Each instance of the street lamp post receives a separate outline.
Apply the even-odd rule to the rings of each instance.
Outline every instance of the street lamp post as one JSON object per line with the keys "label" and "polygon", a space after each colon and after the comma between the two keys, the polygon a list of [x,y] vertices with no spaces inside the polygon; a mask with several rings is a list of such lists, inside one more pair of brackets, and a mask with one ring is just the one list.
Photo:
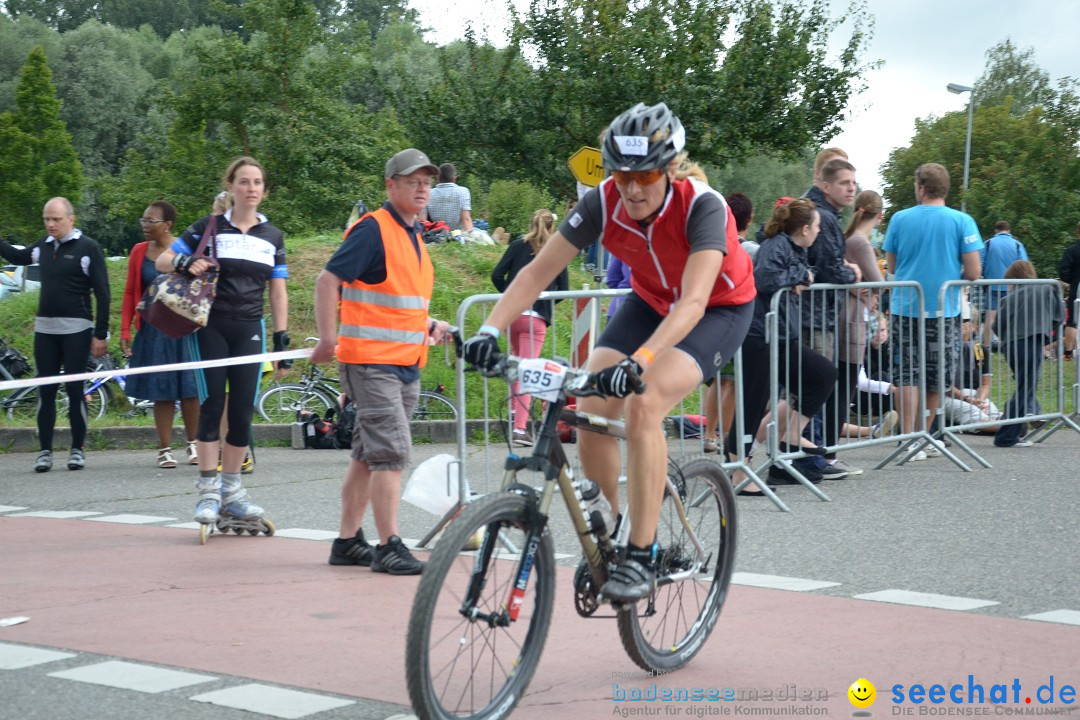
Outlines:
{"label": "street lamp post", "polygon": [[965,147],[965,155],[963,177],[963,193],[961,208],[962,212],[966,211],[966,196],[968,187],[969,175],[973,112],[973,99],[974,101],[973,87],[952,83],[948,83],[947,88],[951,93],[960,94],[965,92],[969,92],[968,117]]}

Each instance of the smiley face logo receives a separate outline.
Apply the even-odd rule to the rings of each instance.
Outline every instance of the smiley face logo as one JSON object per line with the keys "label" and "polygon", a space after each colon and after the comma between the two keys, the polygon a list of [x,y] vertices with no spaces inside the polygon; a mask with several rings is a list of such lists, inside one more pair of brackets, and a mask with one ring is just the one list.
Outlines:
{"label": "smiley face logo", "polygon": [[872,683],[864,678],[860,678],[849,687],[848,692],[849,701],[857,708],[866,708],[873,704],[876,698],[876,688]]}

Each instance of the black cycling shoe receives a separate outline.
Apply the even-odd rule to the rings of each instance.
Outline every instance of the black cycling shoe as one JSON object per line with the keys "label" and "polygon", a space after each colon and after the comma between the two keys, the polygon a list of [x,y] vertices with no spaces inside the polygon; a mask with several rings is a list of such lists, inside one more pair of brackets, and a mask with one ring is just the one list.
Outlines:
{"label": "black cycling shoe", "polygon": [[603,597],[614,602],[627,603],[633,603],[649,595],[654,590],[656,583],[656,574],[654,569],[646,566],[636,560],[626,559],[621,562],[612,572],[608,581],[602,586],[600,593]]}

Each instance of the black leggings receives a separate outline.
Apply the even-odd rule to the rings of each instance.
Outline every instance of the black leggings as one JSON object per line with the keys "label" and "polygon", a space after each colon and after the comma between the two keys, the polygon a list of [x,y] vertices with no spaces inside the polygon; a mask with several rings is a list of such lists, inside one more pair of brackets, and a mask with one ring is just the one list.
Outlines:
{"label": "black leggings", "polygon": [[[38,378],[59,375],[61,368],[67,373],[84,373],[87,369],[92,333],[92,328],[77,333],[57,334],[35,333],[34,344],[34,355]],[[39,385],[38,392],[39,400],[37,419],[40,447],[44,450],[52,450],[56,412],[55,402],[59,384]],[[87,412],[82,381],[65,383],[69,404],[69,414],[72,436],[72,448],[83,448],[87,429]]]}
{"label": "black leggings", "polygon": [[[824,422],[825,446],[832,446],[836,444],[844,423],[848,422],[851,413],[850,406],[853,394],[858,385],[859,365],[845,362],[836,362],[838,379],[833,394],[825,403],[824,412]],[[826,457],[834,458],[837,454],[833,452]]]}
{"label": "black leggings", "polygon": [[[782,341],[779,347],[779,382],[789,391],[792,406],[804,417],[812,417],[822,406],[834,389],[837,372],[832,363],[822,355],[806,346],[800,346],[793,342]],[[744,427],[749,440],[745,444],[745,452],[749,453],[753,438],[766,411],[770,393],[770,349],[761,336],[747,335],[742,347]],[[737,447],[736,429],[734,423],[729,433],[726,446],[731,449]]]}
{"label": "black leggings", "polygon": [[[227,380],[231,400],[228,404],[228,427],[226,443],[238,447],[249,446],[251,435],[251,425],[259,382],[261,363],[212,368],[204,368],[201,372],[205,388],[205,398],[201,405],[198,424],[197,439],[204,442],[217,442],[220,438],[220,422],[225,406]],[[247,321],[222,318],[212,312],[207,326],[196,333],[200,361],[258,354],[264,351],[264,331],[262,320]]]}

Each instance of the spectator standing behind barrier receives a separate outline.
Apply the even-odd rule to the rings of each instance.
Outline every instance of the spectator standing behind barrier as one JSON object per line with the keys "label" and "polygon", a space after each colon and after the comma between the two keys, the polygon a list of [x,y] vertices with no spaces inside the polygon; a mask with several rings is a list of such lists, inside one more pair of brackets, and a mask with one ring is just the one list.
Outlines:
{"label": "spectator standing behind barrier", "polygon": [[431,191],[426,207],[420,211],[419,219],[434,222],[445,222],[452,230],[473,231],[473,225],[471,214],[471,194],[469,189],[457,184],[457,170],[453,164],[445,163],[438,167],[438,183]]}
{"label": "spectator standing behind barrier", "polygon": [[[610,289],[627,289],[631,287],[631,271],[629,267],[618,258],[612,257],[605,275],[605,284]],[[613,317],[620,307],[626,300],[626,296],[613,298],[610,303],[606,315],[609,320]]]}
{"label": "spectator standing behind barrier", "polygon": [[[1018,285],[1008,292],[1001,300],[993,329],[998,336],[1015,380],[1015,392],[1005,406],[1004,420],[1021,418],[1030,413],[1037,413],[1038,403],[1036,395],[1044,347],[1050,343],[1055,332],[1064,319],[1059,289],[1050,285]],[[995,436],[994,443],[996,447],[1030,447],[1033,442],[1021,439],[1026,429],[1026,423],[1001,424]],[[1034,279],[1036,275],[1033,265],[1024,259],[1011,264],[1003,276],[1007,279]]]}
{"label": "spectator standing behind barrier", "polygon": [[[983,279],[997,279],[1005,277],[1006,270],[1015,262],[1029,259],[1025,246],[1010,233],[1010,224],[1003,220],[995,224],[995,234],[985,241],[984,247],[980,254],[983,275]],[[983,287],[986,294],[985,316],[983,322],[983,343],[986,348],[991,348],[992,333],[991,329],[1000,300],[1006,293],[1008,287],[1002,283]]]}
{"label": "spectator standing behind barrier", "polygon": [[[492,283],[500,293],[505,290],[521,270],[535,258],[554,231],[555,216],[550,210],[541,209],[534,212],[528,233],[521,239],[512,241],[491,274]],[[521,357],[530,358],[539,357],[553,313],[555,300],[537,300],[532,307],[524,312],[512,322],[508,330],[511,352]],[[530,417],[531,395],[520,393],[520,383],[515,382],[511,391],[512,420],[513,424],[512,437],[515,445],[530,446],[534,443],[528,425]],[[565,268],[545,290],[552,291],[568,291],[568,272]]]}
{"label": "spectator standing behind barrier", "polygon": [[[104,255],[99,245],[75,226],[74,208],[67,198],[57,197],[48,200],[43,209],[43,222],[48,235],[28,248],[18,249],[0,240],[0,256],[17,265],[40,264],[41,283],[37,314],[35,318],[34,357],[38,377],[56,376],[62,372],[81,373],[86,371],[89,354],[101,358],[107,351],[110,291]],[[37,421],[40,450],[34,468],[38,473],[51,470],[58,384],[51,383],[38,386],[39,399]],[[71,470],[79,470],[86,466],[84,446],[87,424],[87,413],[82,380],[65,384],[68,397],[72,440],[67,466]],[[95,297],[97,308],[96,319],[91,307],[91,294]]]}
{"label": "spectator standing behind barrier", "polygon": [[[391,157],[384,170],[388,201],[379,209],[364,216],[345,233],[343,242],[316,279],[315,308],[319,339],[310,359],[315,364],[338,357],[342,387],[358,408],[353,428],[351,459],[343,481],[340,537],[332,543],[329,564],[370,566],[372,571],[400,575],[421,574],[424,564],[412,556],[398,535],[398,512],[402,471],[409,464],[411,440],[410,418],[418,398],[420,371],[426,363],[429,344],[442,342],[450,325],[427,315],[434,284],[434,270],[422,238],[418,215],[428,202],[432,178],[438,171],[423,152],[408,148]],[[370,500],[380,544],[374,548],[366,541],[361,525]],[[339,296],[341,329],[338,333]]]}
{"label": "spectator standing behind barrier", "polygon": [[[979,252],[983,245],[975,221],[968,215],[944,205],[949,189],[949,176],[944,167],[933,162],[918,167],[915,173],[915,194],[919,205],[898,212],[890,219],[884,243],[888,268],[897,281],[916,281],[921,285],[925,314],[925,358],[920,358],[918,346],[920,311],[918,294],[910,287],[893,288],[890,294],[893,361],[892,382],[898,386],[903,433],[913,432],[917,426],[920,379],[926,382],[926,416],[932,419],[939,404],[939,377],[944,373],[944,387],[950,387],[954,353],[959,341],[960,287],[953,287],[947,294],[943,308],[938,305],[942,284],[951,280],[980,278],[981,271]],[[940,454],[933,445],[926,445],[931,450],[921,449],[924,458]],[[940,354],[943,340],[945,355]]]}
{"label": "spectator standing behind barrier", "polygon": [[[721,378],[718,386],[715,377],[706,379],[704,403],[705,417],[703,448],[706,453],[718,452],[718,447],[716,442],[718,435],[726,437],[733,419],[736,399],[735,394],[734,361],[732,360],[720,372]],[[758,242],[749,239],[749,226],[753,219],[753,209],[752,202],[745,194],[736,192],[725,197],[735,222],[740,244],[750,257],[752,262],[760,246]]]}
{"label": "spectator standing behind barrier", "polygon": [[[631,266],[633,291],[601,335],[586,364],[603,396],[580,398],[578,410],[611,419],[626,415],[630,533],[626,555],[599,592],[619,602],[636,602],[652,592],[656,584],[656,533],[667,474],[667,448],[662,418],[737,352],[751,319],[754,290],[750,260],[738,242],[731,213],[722,196],[710,187],[700,166],[686,160],[684,126],[663,102],[649,107],[640,102],[614,119],[601,138],[603,165],[611,175],[586,194],[534,262],[525,267],[492,310],[487,322],[463,347],[464,360],[490,373],[498,359],[498,336],[576,256],[579,250],[601,238],[605,248]],[[615,437],[581,432],[578,449],[585,476],[598,483],[616,513],[619,506],[620,451]]]}
{"label": "spectator standing behind barrier", "polygon": [[[845,260],[857,266],[863,282],[881,282],[882,278],[869,236],[881,223],[883,215],[883,204],[881,196],[873,190],[864,190],[856,197],[854,213],[845,231]],[[855,383],[849,388],[847,396],[849,402],[858,380],[858,368],[863,365],[868,344],[867,331],[867,318],[878,309],[879,290],[850,290],[845,300],[843,320],[838,326],[840,359],[846,366],[855,368]],[[851,475],[862,473],[838,460]],[[848,421],[841,406],[838,421],[842,423]]]}
{"label": "spectator standing behind barrier", "polygon": [[[240,157],[229,164],[222,181],[232,200],[234,206],[216,219],[217,231],[210,254],[218,260],[220,271],[215,300],[206,326],[195,333],[191,342],[196,360],[209,360],[260,354],[265,351],[264,296],[268,285],[273,328],[273,350],[279,351],[288,349],[288,318],[287,273],[284,236],[257,208],[267,193],[263,168],[254,158]],[[199,476],[196,486],[199,495],[194,518],[202,524],[214,523],[221,514],[243,519],[262,517],[264,510],[250,501],[241,481],[242,465],[251,434],[251,425],[261,366],[257,363],[201,369],[207,393],[200,410],[197,435]],[[161,272],[176,270],[199,276],[211,266],[205,258],[192,256],[213,215],[207,215],[191,224],[169,250],[162,251],[155,264]],[[228,431],[221,454],[221,470],[216,469],[221,419],[225,409],[226,381],[233,399],[228,408]],[[290,361],[282,361],[278,367],[285,367]]]}
{"label": "spectator standing behind barrier", "polygon": [[[807,252],[817,282],[841,284],[858,283],[862,277],[858,266],[845,260],[846,240],[839,221],[841,211],[854,202],[857,188],[854,165],[839,157],[828,160],[821,168],[820,175],[805,196],[814,202],[821,215],[821,231],[817,240]],[[804,343],[834,361],[839,373],[834,394],[825,402],[823,437],[814,436],[815,442],[835,447],[843,425],[847,422],[851,395],[857,383],[859,365],[848,363],[837,351],[836,324],[844,319],[844,295],[839,292],[826,293],[812,293],[803,298],[801,316]],[[795,465],[801,471],[819,472],[826,479],[841,479],[850,473],[859,474],[862,470],[836,461],[835,452],[829,454],[827,460],[817,457],[796,460]]]}
{"label": "spectator standing behind barrier", "polygon": [[1076,303],[1080,281],[1080,223],[1076,230],[1076,241],[1065,250],[1060,263],[1059,272],[1060,280],[1068,286],[1066,305],[1066,319],[1064,355],[1066,359],[1072,359],[1077,343],[1077,332]]}
{"label": "spectator standing behind barrier", "polygon": [[[800,434],[812,417],[832,393],[836,380],[836,369],[826,357],[801,343],[798,321],[798,295],[815,280],[806,252],[819,235],[821,213],[808,198],[798,198],[777,205],[765,228],[765,241],[759,249],[754,266],[754,275],[757,292],[750,329],[743,344],[743,408],[745,429],[754,434],[750,443],[736,436],[734,427],[728,434],[727,445],[729,454],[742,441],[748,457],[752,456],[764,439],[764,419],[770,391],[770,346],[766,339],[766,316],[770,311],[772,297],[781,290],[789,289],[778,309],[778,334],[779,380],[791,397],[791,406],[800,415],[793,424],[790,420],[789,401],[782,401],[775,411],[781,452],[801,449],[806,452],[821,453],[823,448],[802,445]],[[773,473],[770,466],[770,477],[781,482],[790,482],[786,471]],[[762,491],[752,483],[743,490],[744,494],[762,495]],[[814,483],[822,477],[808,468],[803,474]],[[737,485],[742,479],[737,472],[733,482]]]}
{"label": "spectator standing behind barrier", "polygon": [[[146,241],[136,244],[129,255],[126,282],[123,296],[120,347],[124,355],[130,359],[130,367],[134,368],[191,361],[186,339],[172,339],[148,323],[142,324],[135,307],[142,298],[145,289],[161,272],[154,266],[159,255],[170,247],[175,239],[172,234],[176,216],[176,209],[167,201],[155,201],[147,207],[139,221]],[[198,393],[194,370],[182,370],[147,374],[136,374],[128,377],[124,392],[131,397],[154,402],[154,418],[159,441],[157,463],[160,468],[174,468],[178,465],[171,448],[175,402],[179,399],[187,444],[187,463],[197,464],[196,428],[199,411]],[[133,322],[137,330],[133,344],[131,329]]]}

